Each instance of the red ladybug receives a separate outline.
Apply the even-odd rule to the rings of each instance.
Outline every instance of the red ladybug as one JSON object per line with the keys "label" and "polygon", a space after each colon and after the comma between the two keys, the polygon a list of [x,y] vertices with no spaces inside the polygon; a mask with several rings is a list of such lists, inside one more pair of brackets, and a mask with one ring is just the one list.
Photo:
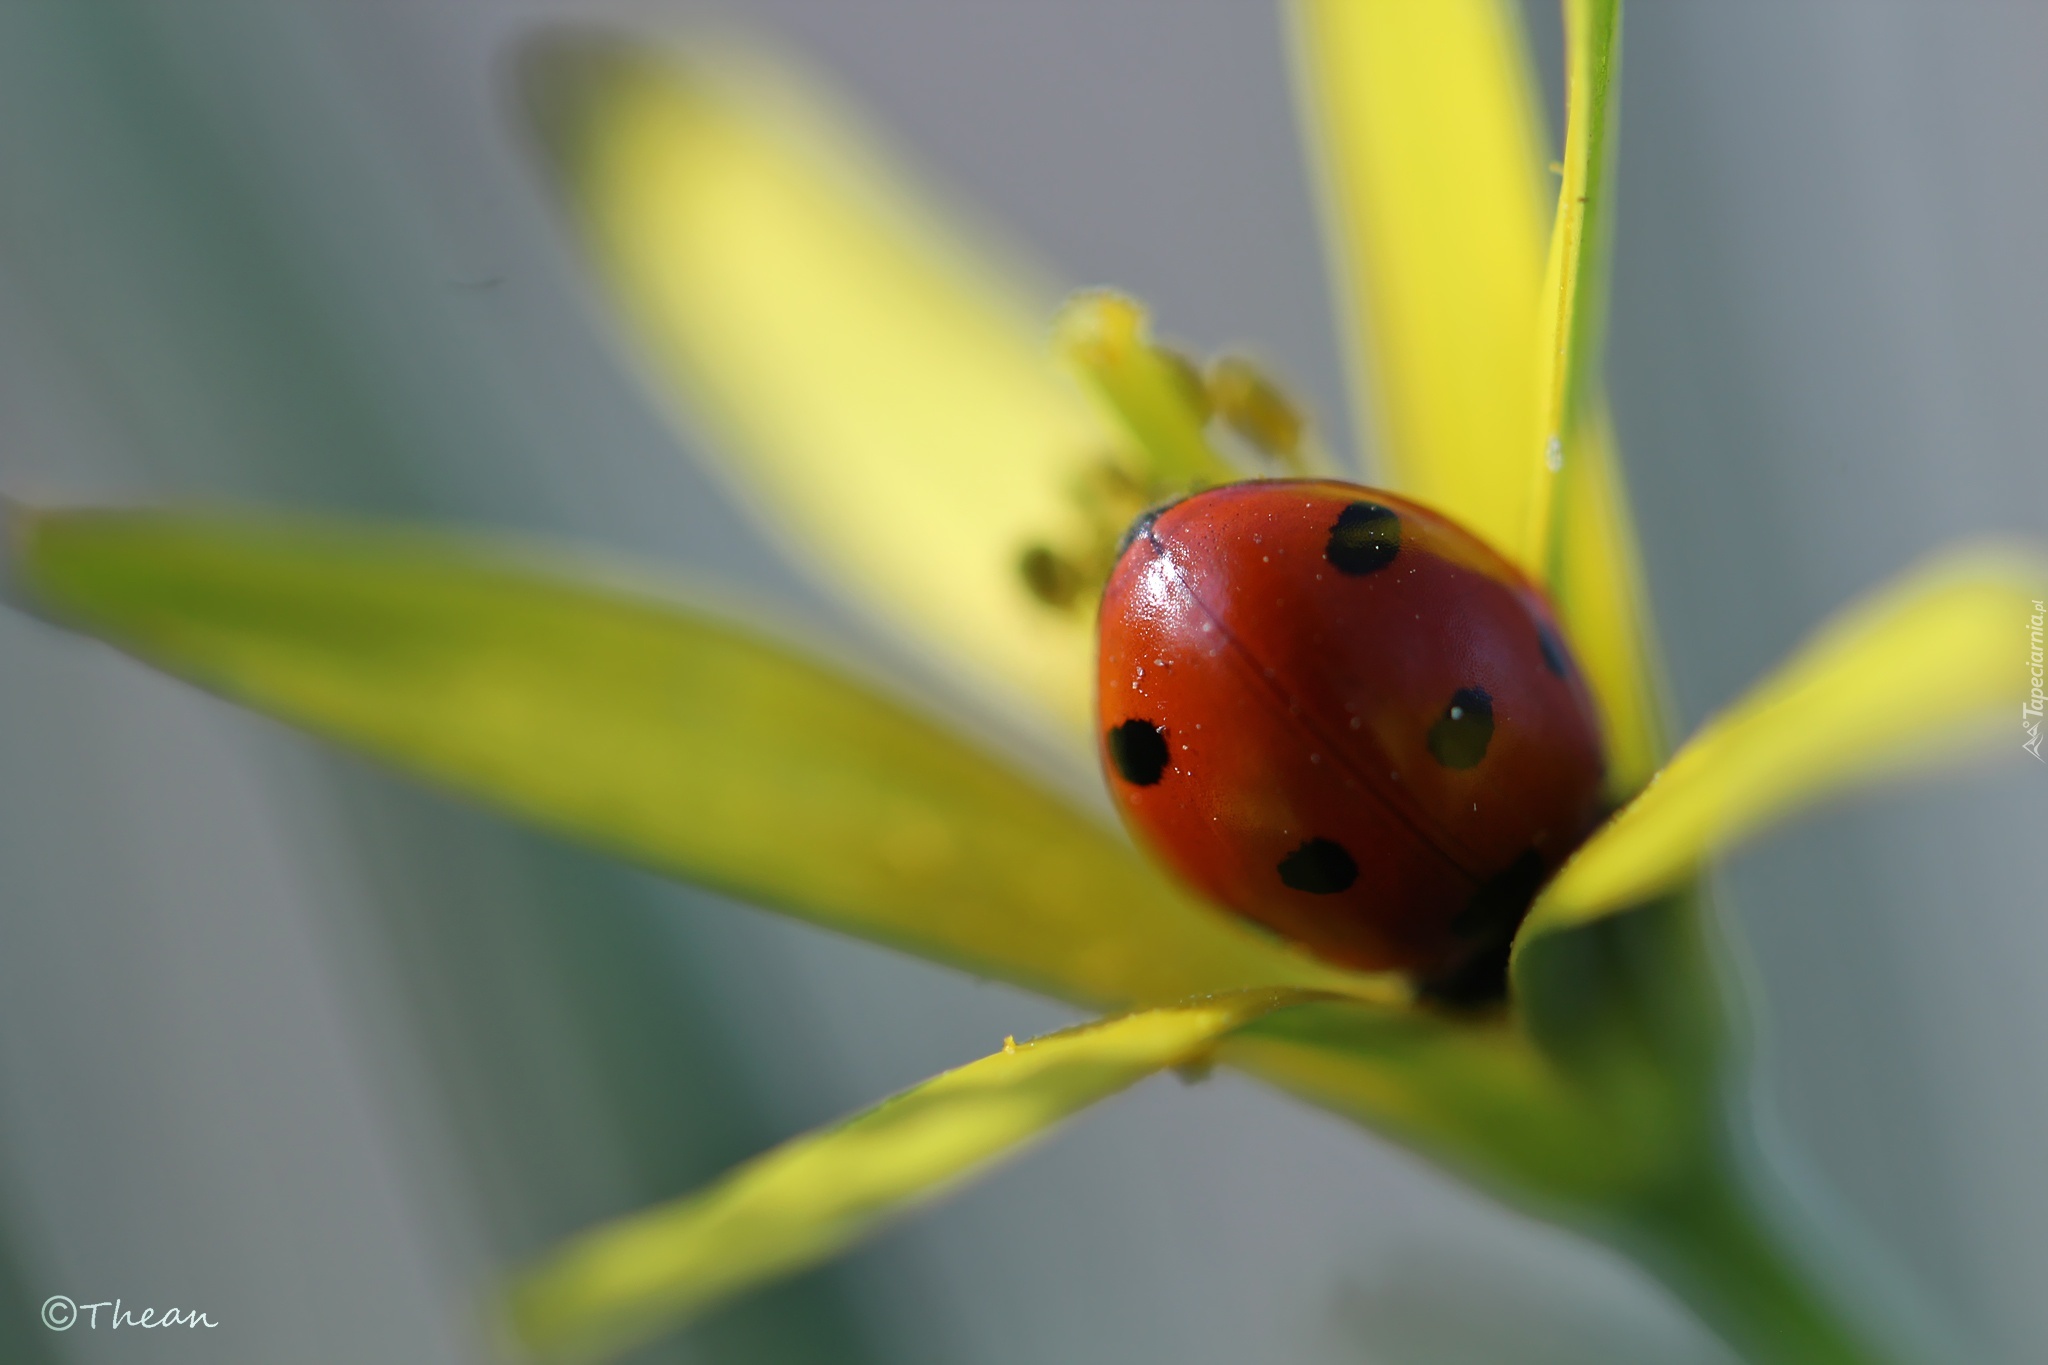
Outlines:
{"label": "red ladybug", "polygon": [[1196,890],[1334,962],[1367,970],[1401,969],[1446,996],[1496,993],[1508,943],[1537,887],[1597,820],[1603,757],[1593,702],[1539,590],[1502,556],[1445,516],[1384,492],[1331,481],[1263,481],[1210,489],[1138,519],[1107,582],[1100,622],[1098,717],[1105,771],[1126,825]]}

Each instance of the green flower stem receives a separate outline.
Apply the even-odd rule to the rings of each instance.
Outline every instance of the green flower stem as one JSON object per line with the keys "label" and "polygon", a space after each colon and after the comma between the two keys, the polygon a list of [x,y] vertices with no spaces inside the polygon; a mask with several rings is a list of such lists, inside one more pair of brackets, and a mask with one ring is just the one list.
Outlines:
{"label": "green flower stem", "polygon": [[1912,1356],[1878,1343],[1864,1324],[1852,1322],[1834,1296],[1812,1276],[1742,1182],[1724,1168],[1710,1168],[1668,1190],[1666,1197],[1634,1206],[1628,1225],[1610,1230],[1610,1240],[1653,1272],[1752,1365],[1904,1365]]}

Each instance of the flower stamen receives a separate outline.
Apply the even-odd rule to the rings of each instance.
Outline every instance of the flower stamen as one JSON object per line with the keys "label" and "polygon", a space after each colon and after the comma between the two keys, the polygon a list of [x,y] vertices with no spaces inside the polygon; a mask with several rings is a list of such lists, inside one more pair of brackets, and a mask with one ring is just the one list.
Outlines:
{"label": "flower stamen", "polygon": [[1265,460],[1296,474],[1310,473],[1308,425],[1298,405],[1272,377],[1247,357],[1227,354],[1212,360],[1206,376],[1207,393],[1212,409],[1222,424]]}

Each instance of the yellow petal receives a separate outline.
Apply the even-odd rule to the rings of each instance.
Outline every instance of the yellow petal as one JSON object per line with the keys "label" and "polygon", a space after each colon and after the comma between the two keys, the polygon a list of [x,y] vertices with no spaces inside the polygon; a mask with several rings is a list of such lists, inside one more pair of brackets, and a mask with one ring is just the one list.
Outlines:
{"label": "yellow petal", "polygon": [[218,693],[367,751],[521,816],[684,878],[943,962],[1084,1002],[1118,1006],[1254,985],[1385,986],[1324,967],[1181,895],[1121,839],[993,760],[874,692],[751,634],[642,592],[458,538],[276,520],[140,513],[27,515],[14,526],[16,569],[40,607]]}
{"label": "yellow petal", "polygon": [[1593,836],[1540,895],[1522,939],[1630,907],[1680,884],[1709,856],[1777,817],[1874,778],[1973,754],[2001,735],[2018,750],[2028,679],[2029,627],[2048,588],[2048,564],[2019,551],[1984,548],[1954,552],[1900,579],[1842,615],[1773,675],[1703,728],[1640,795]]}
{"label": "yellow petal", "polygon": [[1666,755],[1661,680],[1633,526],[1602,390],[1601,369],[1612,214],[1612,173],[1620,57],[1619,0],[1566,0],[1567,138],[1542,297],[1537,363],[1539,429],[1530,446],[1528,516],[1523,542],[1528,561],[1540,566],[1602,711],[1608,760],[1606,787],[1611,800],[1624,800],[1639,789]]}
{"label": "yellow petal", "polygon": [[1125,464],[1120,439],[1050,364],[1044,313],[1017,298],[855,133],[844,111],[826,109],[754,55],[720,50],[694,62],[618,44],[558,40],[537,50],[531,64],[534,106],[575,222],[611,302],[633,327],[655,386],[673,399],[679,416],[705,424],[720,468],[800,557],[990,692],[1050,714],[1076,738],[1088,727],[1094,602],[1078,592],[1064,610],[1035,596],[1023,564],[1034,551],[1080,558],[1103,536],[1089,499],[1104,463]]}
{"label": "yellow petal", "polygon": [[1661,659],[1646,596],[1634,525],[1605,406],[1596,402],[1581,418],[1570,461],[1557,487],[1550,592],[1582,669],[1600,706],[1607,761],[1605,789],[1616,804],[1634,795],[1668,754]]}
{"label": "yellow petal", "polygon": [[514,1331],[527,1347],[544,1356],[585,1358],[626,1349],[736,1293],[826,1259],[895,1218],[930,1203],[1072,1114],[1165,1067],[1200,1062],[1219,1036],[1299,996],[1272,992],[1225,997],[1123,1016],[1015,1045],[906,1091],[839,1125],[795,1139],[742,1166],[705,1190],[595,1229],[576,1239],[517,1283],[509,1304]]}
{"label": "yellow petal", "polygon": [[1574,446],[1586,423],[1588,405],[1597,392],[1606,298],[1611,179],[1619,61],[1620,0],[1566,0],[1567,136],[1541,299],[1537,367],[1540,424],[1530,445],[1528,520],[1520,538],[1529,562],[1549,569],[1556,479],[1575,457]]}
{"label": "yellow petal", "polygon": [[1526,558],[1540,567],[1601,706],[1608,754],[1607,791],[1614,801],[1628,798],[1646,781],[1666,752],[1659,669],[1634,533],[1602,389],[1600,366],[1606,304],[1620,34],[1619,0],[1567,0],[1568,132],[1545,281],[1538,345],[1539,426],[1530,463]]}
{"label": "yellow petal", "polygon": [[1531,434],[1536,429],[1538,295],[1544,268],[1540,195],[1544,140],[1518,18],[1511,0],[1300,0],[1295,6],[1298,65],[1304,76],[1307,118],[1324,173],[1326,216],[1351,325],[1355,402],[1377,401],[1358,415],[1358,429],[1374,433],[1392,486],[1446,511],[1513,556],[1526,536]]}

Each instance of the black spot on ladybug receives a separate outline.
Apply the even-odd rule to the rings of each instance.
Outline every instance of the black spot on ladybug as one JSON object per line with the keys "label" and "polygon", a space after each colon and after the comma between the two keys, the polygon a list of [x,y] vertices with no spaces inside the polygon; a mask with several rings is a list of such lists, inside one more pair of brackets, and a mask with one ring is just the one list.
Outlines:
{"label": "black spot on ladybug", "polygon": [[1484,758],[1494,731],[1494,721],[1490,695],[1480,688],[1462,688],[1455,693],[1445,711],[1431,726],[1427,739],[1429,751],[1444,766],[1454,769],[1470,769]]}
{"label": "black spot on ladybug", "polygon": [[1171,763],[1166,731],[1149,720],[1131,719],[1109,729],[1106,736],[1106,745],[1115,768],[1126,781],[1136,786],[1149,786],[1158,783]]}
{"label": "black spot on ladybug", "polygon": [[1345,507],[1331,528],[1324,554],[1327,561],[1344,574],[1365,575],[1383,568],[1393,561],[1401,547],[1401,523],[1396,513],[1381,505],[1367,501],[1356,501]]}
{"label": "black spot on ladybug", "polygon": [[1352,887],[1358,875],[1358,867],[1351,855],[1339,844],[1326,838],[1317,837],[1310,839],[1280,860],[1276,868],[1282,883],[1292,889],[1318,895],[1336,894]]}
{"label": "black spot on ladybug", "polygon": [[1562,642],[1547,624],[1539,621],[1537,625],[1538,642],[1543,661],[1548,670],[1561,679],[1569,676],[1569,659]]}

